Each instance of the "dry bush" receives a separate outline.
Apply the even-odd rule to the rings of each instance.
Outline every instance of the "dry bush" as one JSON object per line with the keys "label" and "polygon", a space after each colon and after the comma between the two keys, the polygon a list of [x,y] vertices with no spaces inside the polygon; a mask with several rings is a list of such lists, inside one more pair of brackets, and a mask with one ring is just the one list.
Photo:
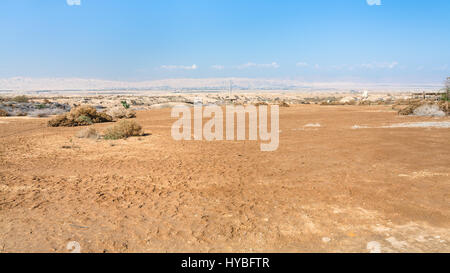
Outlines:
{"label": "dry bush", "polygon": [[73,122],[68,119],[67,119],[66,115],[59,115],[55,117],[48,121],[48,126],[53,127],[68,127],[75,126]]}
{"label": "dry bush", "polygon": [[8,116],[8,112],[4,111],[6,110],[0,109],[0,117],[3,117]]}
{"label": "dry bush", "polygon": [[135,118],[136,117],[136,113],[135,111],[130,109],[126,109],[123,107],[117,107],[107,111],[109,112],[107,113],[115,119],[131,118]]}
{"label": "dry bush", "polygon": [[438,104],[440,109],[440,110],[444,112],[448,115],[450,114],[450,107],[448,106],[448,102],[443,100],[441,100],[441,102],[440,100]]}
{"label": "dry bush", "polygon": [[404,100],[397,100],[396,105],[395,103],[392,107],[393,110],[397,110],[399,115],[409,115],[413,113],[414,109],[415,109],[421,105],[422,105],[422,101],[420,100],[402,99]]}
{"label": "dry bush", "polygon": [[70,112],[63,115],[60,115],[48,121],[48,125],[52,127],[62,127],[60,126],[69,127],[90,125],[96,123],[108,122],[112,121],[112,117],[105,113],[97,112],[96,109],[90,106],[80,106],[71,110]]}
{"label": "dry bush", "polygon": [[412,105],[410,105],[406,107],[399,110],[398,113],[400,115],[411,115],[418,106]]}
{"label": "dry bush", "polygon": [[256,106],[264,105],[268,105],[268,103],[266,102],[257,102],[253,104]]}
{"label": "dry bush", "polygon": [[21,96],[17,96],[13,98],[12,97],[12,101],[19,103],[27,103],[29,102],[29,98],[28,97],[24,95],[19,95]]}
{"label": "dry bush", "polygon": [[280,104],[279,102],[279,107],[290,107],[290,105],[284,101],[283,100]]}
{"label": "dry bush", "polygon": [[90,128],[86,128],[82,129],[76,133],[76,137],[81,138],[98,139],[99,136],[97,132],[94,127],[88,127]]}
{"label": "dry bush", "polygon": [[143,135],[143,133],[142,126],[137,123],[138,122],[127,120],[120,120],[114,125],[106,129],[105,135],[104,138],[113,140],[118,139],[124,139],[133,136],[139,136]]}

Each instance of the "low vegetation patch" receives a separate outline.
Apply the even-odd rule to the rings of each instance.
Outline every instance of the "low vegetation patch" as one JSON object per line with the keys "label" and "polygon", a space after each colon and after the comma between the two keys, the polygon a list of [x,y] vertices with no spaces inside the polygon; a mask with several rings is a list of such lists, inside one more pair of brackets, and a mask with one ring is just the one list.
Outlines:
{"label": "low vegetation patch", "polygon": [[137,122],[130,120],[120,120],[114,125],[106,129],[106,130],[104,138],[107,139],[112,140],[121,139],[125,139],[132,136],[142,136],[143,134],[142,126],[137,123]]}
{"label": "low vegetation patch", "polygon": [[94,108],[90,106],[80,106],[75,108],[74,108],[69,112],[63,115],[60,115],[52,119],[47,124],[52,127],[70,127],[92,125],[90,124],[97,123],[110,122],[114,119],[110,116],[105,113],[99,112]]}
{"label": "low vegetation patch", "polygon": [[121,107],[116,107],[106,112],[115,119],[131,118],[135,118],[136,117],[136,113],[134,110],[128,109]]}
{"label": "low vegetation patch", "polygon": [[6,110],[0,109],[0,117],[3,117],[8,116],[8,112],[4,111]]}
{"label": "low vegetation patch", "polygon": [[27,103],[29,102],[29,98],[27,96],[23,95],[19,96],[17,96],[11,99],[13,100],[10,100],[18,103]]}
{"label": "low vegetation patch", "polygon": [[414,110],[422,105],[422,103],[418,102],[414,102],[398,110],[398,114],[401,115],[409,115],[413,114]]}

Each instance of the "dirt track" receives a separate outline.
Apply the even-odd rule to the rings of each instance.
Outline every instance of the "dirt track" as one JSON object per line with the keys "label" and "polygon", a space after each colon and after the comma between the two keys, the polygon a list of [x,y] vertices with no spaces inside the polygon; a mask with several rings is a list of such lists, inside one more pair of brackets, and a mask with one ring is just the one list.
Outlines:
{"label": "dirt track", "polygon": [[[228,252],[232,251],[243,252],[368,252],[367,244],[375,240],[384,252],[450,252],[450,129],[404,128],[389,128],[351,129],[354,124],[375,127],[396,123],[418,121],[450,121],[449,117],[437,119],[399,116],[387,106],[305,106],[280,108],[280,146],[276,152],[261,152],[258,143],[253,141],[217,142],[195,141],[174,141],[170,135],[171,118],[169,109],[139,112],[137,119],[151,135],[115,141],[78,139],[73,136],[81,128],[47,128],[45,119],[13,118],[0,118],[0,252],[68,252],[66,246],[69,241],[79,241],[82,252]],[[309,123],[319,123],[322,127],[303,127]],[[100,131],[109,124],[95,125]]]}

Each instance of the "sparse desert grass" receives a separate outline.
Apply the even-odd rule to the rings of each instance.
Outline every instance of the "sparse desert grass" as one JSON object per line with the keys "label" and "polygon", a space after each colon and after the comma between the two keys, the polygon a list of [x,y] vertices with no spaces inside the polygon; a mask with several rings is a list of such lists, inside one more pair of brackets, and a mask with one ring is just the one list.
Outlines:
{"label": "sparse desert grass", "polygon": [[109,140],[124,139],[133,136],[139,136],[143,135],[143,133],[142,126],[137,123],[136,121],[124,120],[120,120],[114,125],[106,129],[105,135],[104,138]]}
{"label": "sparse desert grass", "polygon": [[87,128],[82,129],[76,133],[76,137],[78,138],[82,138],[97,139],[99,138],[99,136],[95,128],[91,127]]}
{"label": "sparse desert grass", "polygon": [[90,106],[80,106],[71,110],[70,112],[63,115],[60,115],[52,119],[47,124],[52,127],[59,127],[63,126],[66,127],[83,126],[90,125],[96,123],[109,122],[113,120],[111,116],[101,112],[97,112],[96,109]]}

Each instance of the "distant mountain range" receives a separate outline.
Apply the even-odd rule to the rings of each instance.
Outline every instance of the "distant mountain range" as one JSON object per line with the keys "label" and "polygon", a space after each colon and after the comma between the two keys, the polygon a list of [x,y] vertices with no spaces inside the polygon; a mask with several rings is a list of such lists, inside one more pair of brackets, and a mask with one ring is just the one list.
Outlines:
{"label": "distant mountain range", "polygon": [[11,78],[0,79],[0,91],[89,91],[116,90],[151,90],[166,91],[203,90],[228,90],[231,82],[234,90],[293,90],[316,91],[349,91],[354,90],[393,91],[403,91],[436,90],[444,86],[437,84],[387,84],[365,83],[343,82],[306,82],[294,80],[272,79],[230,78],[177,79],[171,79],[133,82],[75,78],[35,78],[15,77]]}

